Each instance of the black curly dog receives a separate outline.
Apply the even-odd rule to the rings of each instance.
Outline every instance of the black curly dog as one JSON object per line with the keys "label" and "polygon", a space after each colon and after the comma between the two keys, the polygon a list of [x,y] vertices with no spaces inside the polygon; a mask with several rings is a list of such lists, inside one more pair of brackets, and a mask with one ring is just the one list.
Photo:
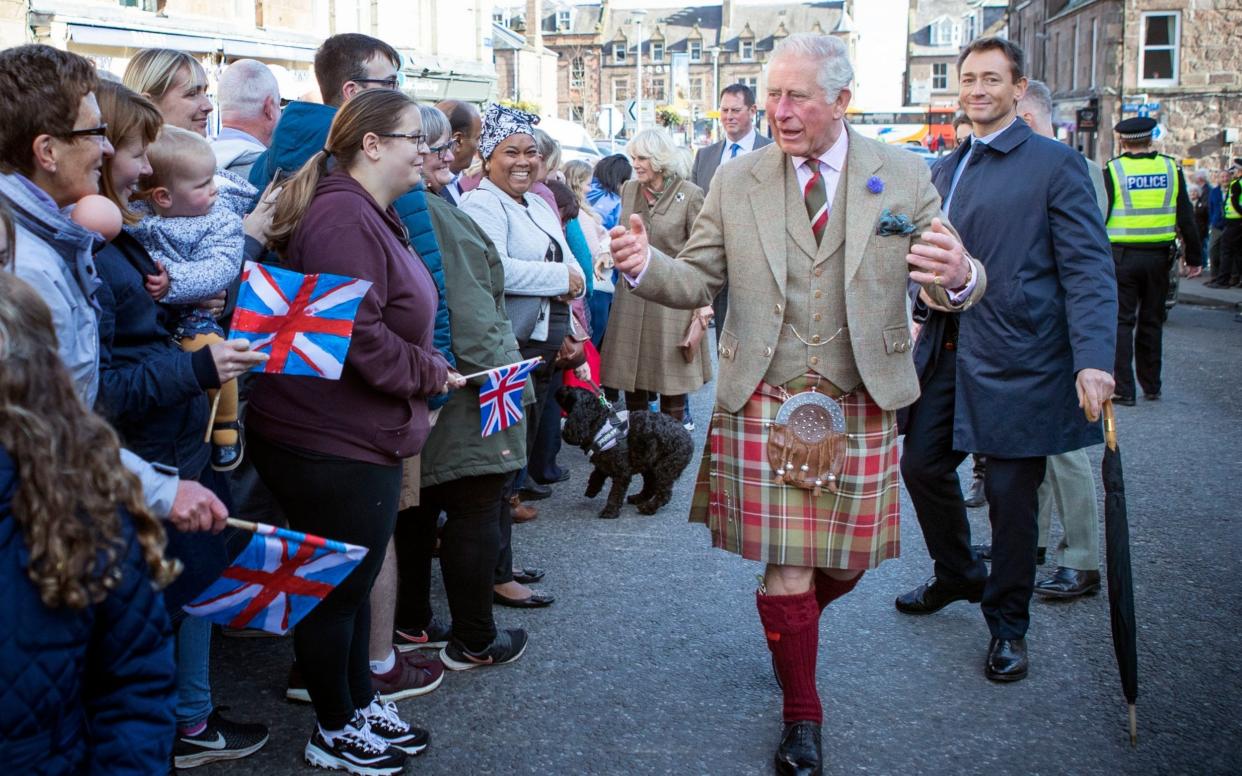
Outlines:
{"label": "black curly dog", "polygon": [[[580,447],[591,456],[592,470],[585,494],[589,499],[597,496],[608,478],[612,478],[612,485],[600,518],[618,518],[623,501],[636,505],[640,514],[651,515],[671,500],[673,485],[690,461],[693,450],[692,439],[681,423],[664,414],[641,411],[629,412],[628,431],[610,450],[595,450],[597,435],[610,419],[616,420],[616,414],[598,395],[582,388],[563,387],[556,392],[556,401],[568,415],[561,435],[566,443]],[[625,499],[632,477],[641,474],[643,478],[642,491]]]}

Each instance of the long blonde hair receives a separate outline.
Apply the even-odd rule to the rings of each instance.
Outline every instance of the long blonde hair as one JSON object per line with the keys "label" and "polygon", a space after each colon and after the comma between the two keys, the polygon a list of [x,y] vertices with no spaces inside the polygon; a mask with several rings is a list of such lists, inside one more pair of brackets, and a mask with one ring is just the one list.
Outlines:
{"label": "long blonde hair", "polygon": [[332,157],[338,166],[346,170],[350,169],[361,151],[364,137],[369,133],[383,133],[396,131],[404,110],[417,105],[412,99],[398,91],[372,88],[356,95],[342,106],[334,117],[324,148],[312,155],[293,177],[287,181],[277,201],[269,234],[269,244],[283,256],[294,233],[313,198],[320,181],[328,171],[328,157]]}
{"label": "long blonde hair", "polygon": [[121,465],[119,439],[105,421],[82,404],[58,353],[51,312],[36,292],[16,276],[0,276],[0,423],[0,444],[14,461],[19,481],[11,508],[30,555],[27,573],[46,607],[80,609],[103,600],[120,581],[125,549],[119,505],[130,511],[137,540],[156,585],[164,586],[176,576],[177,563],[164,560],[165,534],[161,524],[147,511],[138,479]]}
{"label": "long blonde hair", "polygon": [[593,170],[591,164],[579,158],[565,163],[562,170],[565,177],[566,184],[572,191],[580,206],[580,213],[587,214],[598,222],[602,221],[582,192],[583,187],[592,177]]}
{"label": "long blonde hair", "polygon": [[177,75],[183,67],[188,69],[192,86],[207,86],[207,75],[201,64],[188,53],[180,50],[155,48],[142,50],[129,62],[122,79],[125,86],[142,95],[148,95],[152,101],[158,103],[173,86]]}

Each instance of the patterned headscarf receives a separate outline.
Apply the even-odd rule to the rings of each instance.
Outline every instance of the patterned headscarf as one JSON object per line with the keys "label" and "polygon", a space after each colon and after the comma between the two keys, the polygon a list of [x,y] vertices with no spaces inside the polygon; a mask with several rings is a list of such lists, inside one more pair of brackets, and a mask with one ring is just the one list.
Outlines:
{"label": "patterned headscarf", "polygon": [[498,104],[491,104],[484,111],[479,149],[483,160],[489,159],[497,146],[508,137],[518,133],[533,135],[533,126],[539,123],[539,117],[530,113]]}

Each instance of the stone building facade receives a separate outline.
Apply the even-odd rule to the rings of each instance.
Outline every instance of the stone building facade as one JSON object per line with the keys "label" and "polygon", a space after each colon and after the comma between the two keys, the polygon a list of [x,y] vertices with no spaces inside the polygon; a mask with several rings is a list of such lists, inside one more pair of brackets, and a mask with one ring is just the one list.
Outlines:
{"label": "stone building facade", "polygon": [[908,106],[956,107],[958,103],[957,62],[961,47],[978,36],[1004,34],[1007,7],[1006,0],[910,0],[909,7],[904,104]]}
{"label": "stone building facade", "polygon": [[[1212,169],[1222,167],[1227,158],[1242,155],[1242,49],[1236,44],[1242,34],[1242,0],[1025,0],[1010,2],[1010,36],[1028,52],[1030,74],[1049,83],[1057,109],[1056,122],[1060,136],[1098,162],[1106,161],[1119,151],[1111,128],[1120,120],[1143,112],[1159,121],[1158,149],[1195,166]],[[1089,132],[1077,126],[1080,109],[1095,109],[1099,131]]]}

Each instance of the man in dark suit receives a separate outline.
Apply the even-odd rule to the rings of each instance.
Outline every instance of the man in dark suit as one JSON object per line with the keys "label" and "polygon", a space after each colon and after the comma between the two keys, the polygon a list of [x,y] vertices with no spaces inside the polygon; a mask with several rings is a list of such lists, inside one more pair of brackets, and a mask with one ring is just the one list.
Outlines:
{"label": "man in dark suit", "polygon": [[[1106,234],[1085,163],[1076,150],[1034,133],[1015,113],[1025,91],[1024,54],[1018,46],[1001,38],[981,38],[966,46],[959,59],[960,104],[972,121],[974,135],[933,171],[933,181],[943,198],[944,208],[967,249],[987,267],[990,292],[968,312],[946,316],[942,327],[927,327],[919,348],[934,348],[921,397],[909,412],[901,469],[934,564],[933,579],[896,599],[899,612],[929,614],[956,600],[980,601],[991,635],[984,673],[996,682],[1023,679],[1028,671],[1025,637],[1036,570],[1037,490],[1045,475],[1045,457],[1101,442],[1098,413],[1113,391],[1112,367],[1115,347],[1116,283]],[[970,549],[970,532],[956,470],[968,451],[988,456],[985,484],[992,528],[992,570]]]}
{"label": "man in dark suit", "polygon": [[[772,140],[756,132],[755,123],[757,112],[754,92],[746,84],[736,83],[726,87],[721,93],[719,104],[720,119],[725,135],[723,139],[701,149],[695,157],[691,179],[706,195],[709,190],[711,181],[720,165],[734,158],[770,144]],[[717,331],[723,330],[727,312],[728,288],[727,283],[716,296],[713,303],[713,315]]]}

